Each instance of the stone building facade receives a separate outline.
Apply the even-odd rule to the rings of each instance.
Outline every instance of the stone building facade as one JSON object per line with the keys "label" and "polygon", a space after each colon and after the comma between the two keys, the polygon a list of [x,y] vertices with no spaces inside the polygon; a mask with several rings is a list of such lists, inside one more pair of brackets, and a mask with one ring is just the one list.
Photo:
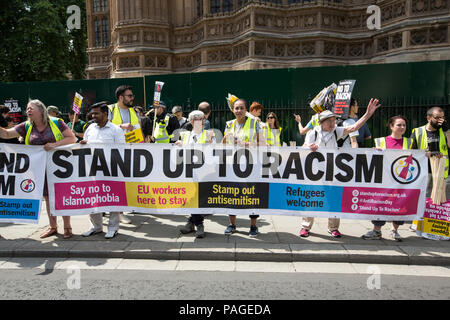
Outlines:
{"label": "stone building facade", "polygon": [[[450,0],[226,0],[87,0],[88,44],[89,63],[87,73],[89,79],[104,78],[138,77],[143,75],[213,71],[365,64],[442,60],[450,59]],[[367,13],[367,7],[375,3],[381,10],[381,30],[368,30],[367,20],[371,14]]]}

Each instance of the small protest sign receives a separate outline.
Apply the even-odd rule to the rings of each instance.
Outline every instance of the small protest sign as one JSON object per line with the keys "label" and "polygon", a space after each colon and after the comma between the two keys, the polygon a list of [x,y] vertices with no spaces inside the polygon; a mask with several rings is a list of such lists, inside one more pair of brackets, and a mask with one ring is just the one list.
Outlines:
{"label": "small protest sign", "polygon": [[349,111],[350,107],[352,93],[356,80],[341,80],[338,85],[333,108],[332,112],[337,115],[343,119],[347,119],[349,115]]}

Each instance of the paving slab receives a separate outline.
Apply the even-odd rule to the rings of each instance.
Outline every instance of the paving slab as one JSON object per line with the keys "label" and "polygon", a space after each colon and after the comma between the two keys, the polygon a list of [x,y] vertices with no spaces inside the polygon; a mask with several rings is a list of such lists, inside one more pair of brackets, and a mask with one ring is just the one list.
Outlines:
{"label": "paving slab", "polygon": [[69,251],[79,242],[67,240],[63,241],[53,241],[48,238],[42,241],[27,241],[21,246],[14,249],[13,254],[14,257],[60,257],[67,258],[69,255]]}
{"label": "paving slab", "polygon": [[116,258],[110,258],[106,259],[96,258],[70,258],[58,263],[55,267],[55,269],[76,269],[76,268],[80,269],[101,270],[107,269],[110,270],[116,269],[122,261],[124,259]]}
{"label": "paving slab", "polygon": [[437,248],[431,247],[410,247],[405,246],[401,248],[409,257],[409,264],[420,265],[443,265],[450,266],[450,247],[435,247]]}
{"label": "paving slab", "polygon": [[275,273],[273,272],[284,273],[282,272],[291,273],[296,271],[292,262],[276,262],[270,261],[266,262],[258,261],[236,261],[236,272],[266,272]]}
{"label": "paving slab", "polygon": [[123,259],[117,267],[116,270],[168,270],[172,271],[176,269],[179,261],[177,260],[163,260],[131,259]]}
{"label": "paving slab", "polygon": [[214,271],[231,272],[235,271],[236,267],[236,261],[222,261],[200,260],[180,260],[176,268],[177,271]]}
{"label": "paving slab", "polygon": [[285,244],[259,243],[236,243],[236,260],[251,261],[265,261],[288,262],[292,262],[292,253],[289,245]]}
{"label": "paving slab", "polygon": [[407,254],[402,250],[398,247],[390,246],[384,246],[378,245],[366,246],[349,244],[343,244],[344,248],[348,251],[349,255],[348,261],[352,263],[373,263],[396,264],[409,264],[409,258]]}
{"label": "paving slab", "polygon": [[290,244],[290,248],[292,253],[293,261],[318,262],[349,262],[349,253],[346,249],[342,244],[328,244]]}
{"label": "paving slab", "polygon": [[0,269],[35,269],[48,270],[52,270],[62,263],[67,259],[63,258],[45,258],[41,257],[29,258],[19,257],[21,258],[11,258],[4,263],[0,265]]}
{"label": "paving slab", "polygon": [[201,242],[194,243],[183,243],[180,252],[180,260],[223,260],[234,261],[236,257],[236,249],[234,243],[223,243]]}
{"label": "paving slab", "polygon": [[124,256],[125,248],[129,246],[131,242],[123,241],[118,241],[113,239],[113,240],[96,241],[82,242],[78,242],[70,249],[68,253],[68,257],[74,257],[107,258],[123,258]]}
{"label": "paving slab", "polygon": [[150,259],[173,260],[178,260],[180,257],[180,250],[183,243],[170,242],[166,242],[148,241],[144,242],[138,241],[140,242],[132,242],[124,251],[124,258],[129,259]]}

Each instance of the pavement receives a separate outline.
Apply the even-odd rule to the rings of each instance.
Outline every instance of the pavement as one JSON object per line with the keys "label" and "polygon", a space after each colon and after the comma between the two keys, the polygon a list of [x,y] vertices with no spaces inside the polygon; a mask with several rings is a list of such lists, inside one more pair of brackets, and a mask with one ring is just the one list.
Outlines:
{"label": "pavement", "polygon": [[[409,230],[410,224],[406,223],[398,229],[403,241],[397,242],[389,238],[390,222],[382,228],[383,240],[364,240],[360,237],[373,227],[369,220],[341,220],[340,230],[343,236],[337,239],[330,236],[327,231],[327,218],[317,218],[308,238],[299,238],[301,217],[291,216],[263,215],[258,220],[259,234],[255,239],[248,236],[250,221],[248,216],[237,216],[237,232],[229,236],[223,235],[228,222],[228,216],[224,215],[207,216],[204,221],[206,237],[202,239],[196,239],[194,233],[183,235],[178,229],[186,223],[187,217],[178,215],[153,215],[137,213],[126,213],[131,220],[131,224],[121,224],[118,236],[110,240],[104,238],[105,233],[97,234],[90,237],[82,237],[81,233],[90,229],[89,216],[72,216],[71,221],[74,236],[68,240],[63,239],[62,217],[58,217],[58,235],[43,239],[38,238],[47,227],[48,221],[46,210],[42,210],[39,224],[0,224],[0,258],[102,258],[170,260],[236,261],[283,262],[318,262],[445,266],[450,266],[450,241],[435,241],[422,238]],[[104,232],[107,228],[108,215],[104,219]]]}

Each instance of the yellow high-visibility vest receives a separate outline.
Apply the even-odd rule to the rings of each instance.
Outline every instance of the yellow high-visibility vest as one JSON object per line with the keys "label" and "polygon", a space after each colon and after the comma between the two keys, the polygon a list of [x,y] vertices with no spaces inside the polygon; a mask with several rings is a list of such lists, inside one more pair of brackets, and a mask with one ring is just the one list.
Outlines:
{"label": "yellow high-visibility vest", "polygon": [[162,122],[157,122],[155,128],[155,132],[156,132],[154,136],[155,140],[155,143],[170,143],[170,138],[172,137],[168,134],[167,127],[169,123],[170,119],[170,116],[171,115],[167,114]]}
{"label": "yellow high-visibility vest", "polygon": [[[113,105],[113,107],[110,106],[110,110],[113,115],[112,119],[111,120],[112,123],[118,125],[123,124],[123,121],[120,112],[120,108],[117,103]],[[128,108],[128,109],[130,113],[130,122],[133,126],[139,124],[139,119],[134,109],[132,108]]]}
{"label": "yellow high-visibility vest", "polygon": [[[418,149],[428,149],[428,143],[427,136],[426,125],[423,126],[418,128],[414,128],[412,132],[416,140]],[[444,178],[448,178],[449,168],[449,164],[448,149],[445,135],[441,127],[439,130],[439,147],[440,153],[447,157],[446,158],[445,167]]]}
{"label": "yellow high-visibility vest", "polygon": [[[378,138],[374,139],[376,149],[377,148],[386,149],[386,137],[380,137],[382,138]],[[410,149],[411,149],[412,145],[412,139],[403,137],[403,143],[402,148],[403,150]]]}
{"label": "yellow high-visibility vest", "polygon": [[263,132],[263,136],[265,137],[267,145],[274,146],[281,146],[281,133],[282,129],[281,127],[278,129],[272,129],[268,126],[266,126],[262,128]]}
{"label": "yellow high-visibility vest", "polygon": [[[226,122],[225,133],[225,137],[228,133],[232,133],[234,137],[244,142],[257,142],[256,127],[257,122],[255,119],[247,117],[246,121],[242,129],[238,132],[236,132],[236,127],[237,119],[231,120]],[[227,144],[232,144],[235,142],[233,141],[229,141],[229,139],[227,139]]]}
{"label": "yellow high-visibility vest", "polygon": [[[63,139],[64,137],[59,129],[58,124],[58,118],[53,117],[49,116],[50,120],[49,125],[53,134],[55,138],[55,141],[59,141]],[[27,121],[25,125],[25,129],[27,133],[26,132],[25,143],[27,145],[29,145],[29,142],[32,129],[33,125],[30,121]]]}
{"label": "yellow high-visibility vest", "polygon": [[[203,130],[199,137],[195,143],[199,144],[203,144],[207,143],[207,130]],[[190,136],[192,132],[190,131],[185,131],[180,133],[181,137],[181,141],[182,140],[184,145],[189,143]]]}

